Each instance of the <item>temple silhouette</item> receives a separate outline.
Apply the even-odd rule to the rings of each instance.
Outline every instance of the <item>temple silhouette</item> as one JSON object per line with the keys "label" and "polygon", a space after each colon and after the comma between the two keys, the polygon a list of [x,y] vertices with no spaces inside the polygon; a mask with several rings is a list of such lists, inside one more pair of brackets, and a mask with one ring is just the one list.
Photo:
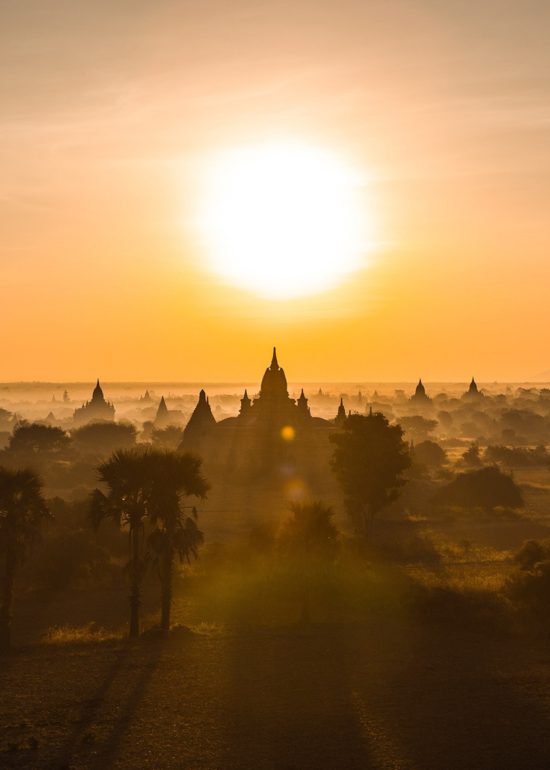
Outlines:
{"label": "temple silhouette", "polygon": [[75,426],[80,426],[90,422],[98,422],[113,421],[115,416],[115,408],[112,403],[106,401],[98,379],[92,394],[92,398],[74,411],[73,418]]}
{"label": "temple silhouette", "polygon": [[345,410],[342,401],[333,421],[312,416],[303,388],[297,400],[290,397],[285,372],[278,362],[276,349],[273,348],[272,361],[263,374],[258,395],[251,399],[246,389],[241,399],[239,414],[216,422],[205,391],[201,389],[197,404],[184,430],[181,448],[199,452],[208,464],[214,464],[235,470],[264,470],[268,468],[283,473],[298,471],[305,474],[308,467],[319,467],[319,451],[324,457],[330,448],[328,437],[345,419]]}

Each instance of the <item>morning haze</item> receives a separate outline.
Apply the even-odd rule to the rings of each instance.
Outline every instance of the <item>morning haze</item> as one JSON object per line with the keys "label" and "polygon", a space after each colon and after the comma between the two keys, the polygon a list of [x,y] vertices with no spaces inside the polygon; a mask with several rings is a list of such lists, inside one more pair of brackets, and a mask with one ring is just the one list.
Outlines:
{"label": "morning haze", "polygon": [[0,767],[15,770],[547,770],[550,765],[550,361],[548,292],[550,232],[550,4],[541,0],[448,0],[298,1],[0,0],[0,303],[4,317],[0,349]]}

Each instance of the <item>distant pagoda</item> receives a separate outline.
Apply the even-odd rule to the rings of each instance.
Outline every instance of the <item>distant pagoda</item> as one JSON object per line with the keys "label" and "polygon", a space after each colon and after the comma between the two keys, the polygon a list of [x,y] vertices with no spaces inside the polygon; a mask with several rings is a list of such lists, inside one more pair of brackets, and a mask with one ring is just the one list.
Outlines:
{"label": "distant pagoda", "polygon": [[112,403],[106,401],[98,377],[96,385],[93,391],[91,400],[86,402],[74,411],[73,418],[75,425],[79,426],[90,422],[94,422],[98,421],[107,422],[113,421],[115,416],[115,409]]}
{"label": "distant pagoda", "polygon": [[483,394],[479,390],[476,382],[473,376],[468,389],[463,395],[463,398],[472,400],[475,399],[482,398]]}
{"label": "distant pagoda", "polygon": [[415,390],[415,394],[411,397],[411,401],[416,403],[426,405],[432,401],[426,393],[425,387],[420,378]]}

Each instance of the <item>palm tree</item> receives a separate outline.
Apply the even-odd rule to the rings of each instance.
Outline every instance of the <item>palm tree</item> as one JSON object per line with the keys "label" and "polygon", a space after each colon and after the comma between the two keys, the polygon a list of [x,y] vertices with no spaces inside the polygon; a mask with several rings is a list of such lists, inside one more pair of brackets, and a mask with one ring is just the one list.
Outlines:
{"label": "palm tree", "polygon": [[283,524],[279,534],[279,545],[282,551],[294,565],[297,582],[301,595],[301,623],[310,624],[310,595],[316,576],[334,562],[339,548],[339,532],[333,521],[334,510],[319,500],[306,503],[293,503],[289,506],[290,516]]}
{"label": "palm tree", "polygon": [[0,651],[7,651],[11,645],[11,623],[13,607],[14,586],[17,569],[25,558],[30,547],[39,536],[41,525],[45,520],[52,518],[42,494],[42,482],[32,470],[9,470],[0,466],[0,558],[3,563],[2,600],[0,607]]}
{"label": "palm tree", "polygon": [[167,632],[170,628],[174,561],[176,556],[182,561],[190,562],[191,557],[197,558],[199,546],[203,543],[203,533],[198,529],[196,509],[192,507],[192,516],[187,516],[184,512],[187,506],[183,505],[185,496],[205,497],[209,487],[201,472],[201,459],[193,454],[167,450],[152,450],[149,455],[153,477],[151,518],[155,528],[149,538],[149,544],[156,557],[161,585],[161,630]]}
{"label": "palm tree", "polygon": [[93,525],[97,528],[104,519],[111,519],[123,529],[128,530],[129,544],[130,610],[130,620],[129,635],[133,638],[139,636],[139,618],[141,599],[141,584],[146,570],[145,545],[145,522],[151,507],[151,474],[147,472],[149,463],[149,452],[136,449],[118,451],[98,467],[99,480],[107,486],[107,495],[97,488],[91,495],[90,514]]}

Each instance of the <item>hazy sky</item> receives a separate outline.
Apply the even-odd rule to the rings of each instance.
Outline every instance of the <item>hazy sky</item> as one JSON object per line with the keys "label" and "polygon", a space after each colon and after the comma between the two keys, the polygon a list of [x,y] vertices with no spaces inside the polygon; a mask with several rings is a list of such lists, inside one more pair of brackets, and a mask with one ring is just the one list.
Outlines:
{"label": "hazy sky", "polygon": [[[113,379],[248,380],[259,377],[276,343],[288,375],[295,380],[468,379],[473,373],[481,380],[528,378],[550,368],[550,9],[549,0],[342,0],[327,3],[322,0],[178,0],[0,0],[0,301],[2,309],[0,379]],[[207,270],[192,227],[202,160],[223,149],[281,139],[321,145],[343,155],[369,179],[369,212],[375,223],[377,243],[368,268],[328,293],[302,301],[272,302],[226,286]]]}

